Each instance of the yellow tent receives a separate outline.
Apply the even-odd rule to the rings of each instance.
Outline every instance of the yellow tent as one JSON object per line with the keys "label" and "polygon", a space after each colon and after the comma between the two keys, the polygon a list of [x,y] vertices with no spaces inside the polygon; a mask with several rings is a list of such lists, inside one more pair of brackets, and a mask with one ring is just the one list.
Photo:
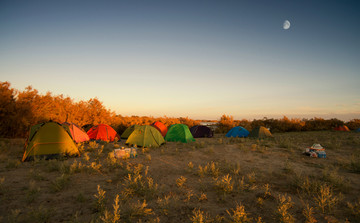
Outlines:
{"label": "yellow tent", "polygon": [[61,155],[80,155],[77,147],[73,141],[70,135],[70,131],[67,131],[65,127],[55,122],[46,122],[48,123],[39,124],[31,127],[30,134],[25,146],[25,151],[23,156],[22,161],[30,160],[36,157],[43,157],[48,158],[55,157]]}

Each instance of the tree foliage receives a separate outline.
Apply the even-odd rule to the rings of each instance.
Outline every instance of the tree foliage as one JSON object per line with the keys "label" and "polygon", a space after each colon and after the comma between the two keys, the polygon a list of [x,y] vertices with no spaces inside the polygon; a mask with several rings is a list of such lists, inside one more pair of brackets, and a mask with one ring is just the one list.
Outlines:
{"label": "tree foliage", "polygon": [[[61,95],[54,95],[48,91],[44,96],[30,86],[21,91],[11,88],[10,82],[0,82],[0,137],[25,137],[31,126],[43,122],[51,120],[59,122],[71,122],[81,126],[85,125],[90,126],[102,123],[110,125],[120,134],[128,127],[135,124],[140,125],[150,125],[157,120],[168,126],[179,123],[185,124],[191,127],[201,122],[187,117],[171,118],[166,116],[157,118],[144,116],[121,116],[106,108],[100,100],[96,98],[92,98],[87,101],[81,101],[75,102],[72,98]],[[234,120],[233,116],[223,114],[220,118],[218,125],[217,132],[224,133],[236,126],[241,126],[249,130],[261,125],[271,129],[271,132],[308,131],[329,130],[337,126],[345,124],[352,130],[356,129],[360,127],[360,119],[355,119],[346,123],[337,119],[332,119],[326,120],[321,118],[303,119],[290,119],[285,116],[281,119],[270,119],[266,118],[250,121],[245,119],[241,120]]]}

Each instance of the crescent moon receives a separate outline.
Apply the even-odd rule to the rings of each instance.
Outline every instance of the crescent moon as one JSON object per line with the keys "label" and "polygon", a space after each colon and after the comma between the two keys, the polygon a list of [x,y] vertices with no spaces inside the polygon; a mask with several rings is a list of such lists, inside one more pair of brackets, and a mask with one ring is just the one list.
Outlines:
{"label": "crescent moon", "polygon": [[283,24],[283,29],[287,30],[288,29],[289,29],[291,25],[289,21],[287,20],[285,20]]}

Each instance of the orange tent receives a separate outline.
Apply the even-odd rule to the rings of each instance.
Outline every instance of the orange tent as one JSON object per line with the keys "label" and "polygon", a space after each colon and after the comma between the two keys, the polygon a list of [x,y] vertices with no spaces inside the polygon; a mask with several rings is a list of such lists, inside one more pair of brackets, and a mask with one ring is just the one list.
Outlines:
{"label": "orange tent", "polygon": [[65,122],[61,124],[64,125],[68,126],[73,140],[77,143],[87,141],[91,140],[90,139],[86,132],[84,131],[79,127],[76,124],[72,123]]}
{"label": "orange tent", "polygon": [[90,138],[90,139],[97,140],[109,141],[113,141],[117,138],[118,141],[120,138],[120,137],[114,129],[108,125],[104,124],[100,124],[96,126],[93,126],[87,133]]}
{"label": "orange tent", "polygon": [[156,128],[162,135],[164,137],[165,137],[168,130],[166,126],[162,123],[158,121],[155,122],[151,125]]}
{"label": "orange tent", "polygon": [[334,129],[334,130],[339,131],[350,131],[348,127],[345,125],[341,126],[339,126],[335,128]]}

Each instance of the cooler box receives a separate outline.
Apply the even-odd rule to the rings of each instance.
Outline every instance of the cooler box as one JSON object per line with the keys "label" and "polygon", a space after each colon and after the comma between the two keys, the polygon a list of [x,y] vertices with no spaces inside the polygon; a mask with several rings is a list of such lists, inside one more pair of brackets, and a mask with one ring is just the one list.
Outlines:
{"label": "cooler box", "polygon": [[326,152],[324,151],[317,151],[318,158],[326,158]]}

